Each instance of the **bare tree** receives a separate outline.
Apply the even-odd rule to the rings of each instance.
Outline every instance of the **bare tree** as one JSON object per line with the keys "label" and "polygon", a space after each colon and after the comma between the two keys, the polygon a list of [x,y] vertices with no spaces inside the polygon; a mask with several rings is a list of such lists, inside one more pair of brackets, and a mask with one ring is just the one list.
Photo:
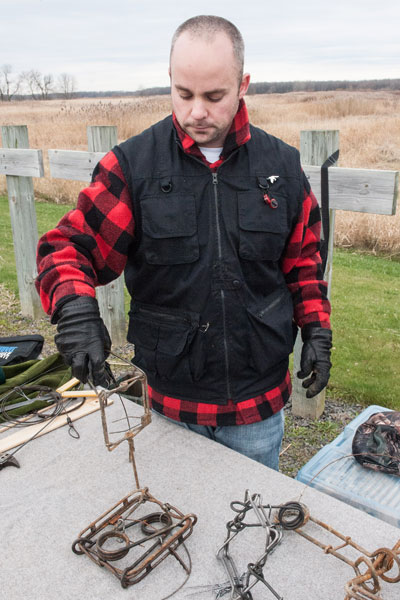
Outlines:
{"label": "bare tree", "polygon": [[71,99],[76,89],[76,80],[74,76],[70,74],[66,73],[61,73],[58,77],[57,81],[60,92],[64,97],[66,99]]}
{"label": "bare tree", "polygon": [[41,92],[42,99],[44,100],[48,99],[48,97],[49,93],[53,90],[54,80],[53,75],[49,74],[48,74],[41,76],[40,80],[38,80],[37,84]]}
{"label": "bare tree", "polygon": [[14,77],[12,74],[12,66],[9,64],[5,64],[0,67],[0,101],[11,101],[12,97],[17,93],[21,82],[20,77]]}
{"label": "bare tree", "polygon": [[44,100],[48,99],[49,94],[53,91],[54,81],[53,75],[50,74],[44,75],[39,71],[34,69],[29,70],[31,71],[24,72],[21,76],[23,80],[29,89],[33,99],[40,99]]}
{"label": "bare tree", "polygon": [[21,79],[25,85],[25,86],[29,91],[33,99],[35,100],[39,99],[39,95],[40,91],[38,87],[36,82],[40,79],[41,75],[39,71],[31,69],[30,71],[26,71],[21,74]]}

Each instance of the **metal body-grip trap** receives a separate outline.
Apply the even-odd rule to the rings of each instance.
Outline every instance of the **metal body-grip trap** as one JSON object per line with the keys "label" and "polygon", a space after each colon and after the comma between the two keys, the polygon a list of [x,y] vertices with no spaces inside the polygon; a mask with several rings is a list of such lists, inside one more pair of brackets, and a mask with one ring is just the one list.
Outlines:
{"label": "metal body-grip trap", "polygon": [[[187,553],[184,542],[191,533],[198,518],[193,514],[185,515],[176,508],[167,503],[163,503],[151,495],[147,487],[141,488],[135,463],[133,438],[152,421],[148,397],[146,375],[139,369],[135,367],[113,390],[102,389],[99,394],[102,424],[105,443],[108,450],[112,451],[125,439],[129,446],[129,458],[132,463],[137,489],[123,498],[82,531],[71,547],[73,552],[79,555],[84,554],[101,567],[105,567],[121,581],[122,587],[127,587],[140,581],[170,555],[183,567],[187,575],[184,584],[191,572],[191,564],[189,554],[187,564],[176,551],[182,544]],[[138,424],[130,427],[130,418],[124,408],[129,427],[120,439],[111,442],[106,415],[107,400],[111,394],[126,394],[133,385],[138,383],[141,387],[141,400],[143,407],[143,413]]]}

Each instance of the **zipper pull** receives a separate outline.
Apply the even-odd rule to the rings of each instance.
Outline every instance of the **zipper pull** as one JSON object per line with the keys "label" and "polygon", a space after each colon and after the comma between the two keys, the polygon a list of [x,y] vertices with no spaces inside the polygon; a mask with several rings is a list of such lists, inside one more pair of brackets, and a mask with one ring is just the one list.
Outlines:
{"label": "zipper pull", "polygon": [[278,201],[274,198],[270,198],[266,191],[263,196],[264,202],[269,205],[272,209],[276,209],[278,206]]}
{"label": "zipper pull", "polygon": [[212,183],[215,185],[217,185],[218,181],[217,173],[215,172],[213,172],[212,175]]}

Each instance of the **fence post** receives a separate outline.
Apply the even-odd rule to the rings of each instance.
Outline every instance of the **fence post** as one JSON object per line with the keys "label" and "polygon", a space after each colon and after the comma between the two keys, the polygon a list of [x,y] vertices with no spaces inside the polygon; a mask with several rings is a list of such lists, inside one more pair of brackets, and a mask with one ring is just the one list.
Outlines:
{"label": "fence post", "polygon": [[[126,324],[124,304],[124,286],[123,277],[121,276],[105,286],[97,288],[97,293],[96,293],[101,315],[111,337],[113,344],[118,346],[126,343]],[[88,149],[92,152],[106,152],[117,144],[117,127],[113,126],[87,126]]]}
{"label": "fence post", "polygon": [[[335,130],[329,130],[325,131],[301,131],[300,136],[300,148],[301,160],[303,165],[312,165],[321,166],[329,156],[339,148],[339,131]],[[325,405],[325,390],[312,399],[306,399],[306,391],[302,386],[302,380],[298,379],[296,374],[300,369],[300,362],[302,346],[300,331],[294,349],[293,368],[292,413],[298,416],[317,419],[323,413]],[[332,262],[334,235],[334,227],[335,211],[330,209],[330,232],[328,244],[328,255],[324,278],[328,281],[328,297],[330,297],[332,272]]]}
{"label": "fence post", "polygon": [[[34,318],[45,316],[34,283],[37,275],[36,260],[36,252],[38,240],[38,234],[34,198],[34,193],[32,177],[9,175],[6,176],[10,215],[13,237],[15,258],[21,310],[22,314]],[[27,126],[13,126],[2,126],[2,144],[4,148],[29,148],[28,131]]]}

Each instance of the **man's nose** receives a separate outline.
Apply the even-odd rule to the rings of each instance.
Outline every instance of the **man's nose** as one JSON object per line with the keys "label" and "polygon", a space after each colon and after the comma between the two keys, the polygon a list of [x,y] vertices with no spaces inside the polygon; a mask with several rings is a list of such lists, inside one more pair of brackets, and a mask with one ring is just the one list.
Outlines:
{"label": "man's nose", "polygon": [[207,117],[207,110],[202,100],[198,99],[199,100],[194,100],[192,108],[191,115],[194,120],[201,120]]}

